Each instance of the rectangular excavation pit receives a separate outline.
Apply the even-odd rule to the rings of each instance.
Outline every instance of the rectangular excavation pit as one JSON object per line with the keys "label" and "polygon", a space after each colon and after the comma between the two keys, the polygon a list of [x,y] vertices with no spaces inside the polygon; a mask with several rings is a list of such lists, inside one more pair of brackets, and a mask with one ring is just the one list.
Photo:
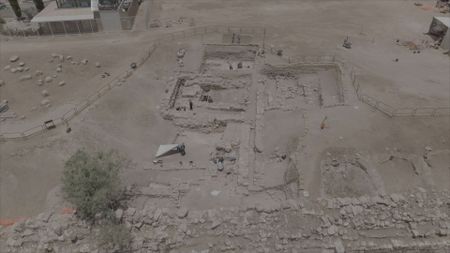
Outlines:
{"label": "rectangular excavation pit", "polygon": [[259,185],[266,187],[275,187],[285,184],[285,176],[288,166],[290,166],[290,155],[296,151],[298,143],[298,139],[304,132],[304,122],[301,111],[265,111],[260,125],[256,127],[255,147],[257,148],[256,157],[255,176]]}
{"label": "rectangular excavation pit", "polygon": [[[247,74],[242,76],[242,75],[222,76],[206,76],[202,75],[186,81],[186,82],[179,86],[176,100],[171,108],[178,110],[191,110],[192,105],[192,112],[205,112],[209,110],[237,112],[245,111],[248,103],[249,95],[248,87],[251,83],[251,76]],[[177,86],[175,86],[173,93],[176,93]]]}
{"label": "rectangular excavation pit", "polygon": [[294,77],[278,76],[271,78],[265,80],[265,92],[267,95],[267,106],[266,110],[277,110],[275,109],[292,110],[319,107],[319,80],[316,74],[306,74],[298,77]]}
{"label": "rectangular excavation pit", "polygon": [[202,72],[205,73],[211,71],[227,71],[248,70],[252,69],[254,64],[255,58],[259,47],[256,45],[221,45],[209,44],[205,46],[205,50],[202,67]]}
{"label": "rectangular excavation pit", "polygon": [[228,122],[243,122],[243,116],[240,112],[245,111],[247,106],[246,99],[248,93],[248,89],[241,89],[250,83],[249,76],[242,76],[236,80],[225,79],[220,77],[200,76],[196,75],[192,77],[186,76],[177,80],[171,84],[171,88],[167,90],[166,97],[162,100],[161,113],[164,119],[172,120],[176,126],[205,133],[216,132],[223,132],[224,128]]}
{"label": "rectangular excavation pit", "polygon": [[269,105],[273,100],[274,106],[278,103],[276,100],[286,101],[287,105],[294,98],[300,98],[297,102],[288,106],[294,106],[317,105],[321,107],[328,107],[342,104],[344,101],[343,94],[343,90],[341,82],[341,73],[338,69],[338,66],[334,64],[296,64],[292,65],[278,66],[265,65],[261,73],[269,78],[267,88],[272,91],[267,94],[276,94],[269,98]]}

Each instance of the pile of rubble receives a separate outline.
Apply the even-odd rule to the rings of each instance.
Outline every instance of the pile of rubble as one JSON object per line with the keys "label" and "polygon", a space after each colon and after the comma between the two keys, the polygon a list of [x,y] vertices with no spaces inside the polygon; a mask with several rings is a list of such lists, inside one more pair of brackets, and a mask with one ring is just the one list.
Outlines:
{"label": "pile of rubble", "polygon": [[450,1],[446,0],[437,0],[436,2],[436,6],[435,6],[439,11],[440,12],[446,14],[444,13],[449,13],[450,11]]}
{"label": "pile of rubble", "polygon": [[[450,195],[446,192],[427,192],[420,188],[418,192],[403,194],[380,195],[372,197],[320,199],[313,201],[306,199],[289,199],[281,203],[266,203],[250,204],[237,208],[201,210],[191,210],[181,207],[177,209],[162,208],[150,205],[140,210],[129,208],[125,210],[117,209],[115,214],[132,233],[132,252],[305,252],[306,250],[321,249],[325,252],[378,252],[382,251],[397,252],[417,252],[417,250],[431,250],[435,252],[448,252],[450,245],[449,235],[450,231]],[[26,220],[0,230],[0,252],[105,252],[97,245],[98,229],[78,220],[71,214],[44,213],[35,218]]]}
{"label": "pile of rubble", "polygon": [[3,29],[3,33],[8,35],[21,36],[39,35],[39,28],[38,24],[35,23],[18,21],[14,19],[10,19],[4,24]]}

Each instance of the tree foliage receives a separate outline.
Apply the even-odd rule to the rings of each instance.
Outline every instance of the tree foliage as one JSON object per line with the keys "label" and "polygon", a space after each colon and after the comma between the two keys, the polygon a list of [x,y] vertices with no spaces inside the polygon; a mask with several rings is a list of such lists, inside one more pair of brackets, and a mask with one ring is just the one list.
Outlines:
{"label": "tree foliage", "polygon": [[12,9],[13,9],[13,11],[18,19],[22,17],[22,14],[21,9],[19,5],[18,0],[8,0]]}
{"label": "tree foliage", "polygon": [[81,218],[91,222],[95,221],[97,215],[104,217],[112,214],[112,211],[118,207],[123,195],[123,191],[120,184],[119,171],[123,164],[123,160],[117,153],[112,151],[106,152],[98,152],[92,155],[84,150],[79,150],[66,161],[62,179],[63,185],[62,189],[64,194],[65,199],[75,206],[77,211],[77,215]]}
{"label": "tree foliage", "polygon": [[44,2],[43,4],[43,0],[33,0],[33,2],[35,6],[39,13],[41,11],[45,8]]}

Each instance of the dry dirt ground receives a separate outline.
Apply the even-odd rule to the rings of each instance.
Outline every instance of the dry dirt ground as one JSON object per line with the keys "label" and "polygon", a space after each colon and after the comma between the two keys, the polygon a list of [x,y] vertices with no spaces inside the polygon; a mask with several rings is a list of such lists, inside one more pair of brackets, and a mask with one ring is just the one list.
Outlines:
{"label": "dry dirt ground", "polygon": [[[2,72],[1,79],[6,83],[1,88],[0,100],[7,99],[11,110],[6,115],[15,114],[15,118],[2,120],[2,131],[9,132],[22,131],[42,122],[43,118],[55,118],[75,105],[81,103],[90,95],[94,93],[113,78],[114,74],[124,67],[126,62],[131,63],[133,58],[139,53],[142,46],[133,41],[127,40],[127,46],[123,46],[123,41],[119,38],[90,41],[75,39],[70,41],[53,42],[51,47],[44,41],[40,42],[32,41],[16,44],[3,42],[1,60]],[[8,61],[11,56],[20,56],[19,60],[12,62]],[[47,77],[53,80],[46,81]],[[5,43],[10,45],[5,48]],[[21,68],[19,64],[25,64]],[[42,94],[47,91],[47,95]]]}
{"label": "dry dirt ground", "polygon": [[[430,192],[449,202],[450,180],[450,120],[449,116],[433,117],[389,117],[358,99],[350,78],[350,70],[358,73],[361,89],[367,94],[394,107],[450,106],[450,58],[440,50],[423,47],[418,55],[398,44],[396,40],[421,42],[435,12],[423,9],[408,1],[175,1],[154,0],[148,5],[155,9],[150,15],[161,20],[195,20],[195,26],[212,24],[266,27],[266,34],[241,34],[244,41],[241,45],[231,43],[232,33],[204,35],[160,44],[150,58],[127,79],[124,85],[115,88],[71,121],[72,132],[66,133],[63,126],[27,140],[5,141],[1,143],[0,172],[0,218],[29,217],[48,210],[58,210],[68,205],[61,200],[59,189],[63,162],[78,148],[93,150],[115,149],[128,157],[132,163],[122,172],[123,183],[136,194],[129,204],[141,211],[150,206],[175,210],[181,206],[190,212],[224,208],[246,208],[250,206],[264,210],[281,203],[301,202],[303,214],[322,215],[327,212],[322,202],[335,203],[371,198],[379,204],[378,196],[391,196],[395,203],[399,193],[414,201],[415,197]],[[100,75],[107,71],[112,76],[126,68],[161,33],[184,28],[185,24],[151,29],[125,37],[118,35],[48,39],[31,41],[2,41],[0,45],[1,78],[7,83],[0,88],[0,98],[10,100],[10,110],[26,117],[0,121],[0,131],[24,128],[47,117],[52,117],[65,109],[68,104],[80,101],[108,80]],[[417,229],[412,225],[353,226],[354,231],[346,235],[345,222],[334,220],[327,222],[316,216],[317,220],[288,225],[310,231],[315,236],[337,236],[351,242],[358,241],[358,236],[372,238],[378,243],[395,236],[411,238]],[[35,75],[31,80],[20,82],[17,75],[3,70],[12,55],[19,55],[33,75],[36,68],[52,75],[58,61],[49,62],[52,53],[70,55],[76,59],[89,58],[88,65],[63,64],[62,71],[52,83],[37,87]],[[333,63],[314,65],[296,64],[294,58],[305,55],[334,56],[345,63],[342,69]],[[154,160],[159,144],[185,143],[187,155],[177,154]],[[444,202],[435,206],[440,220],[449,225],[449,209]],[[42,89],[48,89],[51,108],[40,107]],[[352,49],[342,49],[342,43],[347,35],[353,43]],[[244,247],[241,240],[236,252],[266,249]],[[181,66],[177,59],[178,49],[186,50]],[[263,40],[266,51],[263,57],[259,55]],[[192,245],[208,245],[193,238]],[[272,244],[265,252],[280,250]],[[57,85],[62,77],[66,83],[62,88]],[[283,49],[283,57],[274,54],[278,49]],[[423,226],[439,226],[431,221]],[[189,101],[193,101],[193,111],[189,107]],[[352,211],[362,216],[362,211]],[[449,241],[446,233],[442,239]]]}

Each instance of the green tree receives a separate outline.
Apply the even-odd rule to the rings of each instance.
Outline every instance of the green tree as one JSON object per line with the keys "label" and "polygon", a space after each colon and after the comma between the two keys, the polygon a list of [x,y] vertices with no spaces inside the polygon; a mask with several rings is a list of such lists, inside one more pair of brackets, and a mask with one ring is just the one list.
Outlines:
{"label": "green tree", "polygon": [[128,229],[122,224],[111,222],[101,227],[99,236],[98,241],[100,247],[112,253],[114,252],[118,252],[122,253],[131,251],[131,247],[132,236],[129,229]]}
{"label": "green tree", "polygon": [[[124,163],[124,159],[120,157],[117,153],[112,151],[106,152],[98,152],[92,155],[84,150],[79,150],[69,158],[65,165],[62,178],[63,186],[62,188],[65,199],[74,205],[77,211],[77,215],[83,219],[91,222],[95,222],[96,218],[102,218],[113,216],[113,212],[120,204],[124,192],[121,186],[119,176],[119,172]],[[100,217],[95,216],[100,214]]]}
{"label": "green tree", "polygon": [[22,17],[22,14],[21,9],[19,5],[18,0],[8,0],[10,4],[10,5],[13,10],[15,14],[18,19]]}
{"label": "green tree", "polygon": [[34,4],[38,11],[38,12],[42,11],[45,7],[44,2],[43,4],[43,0],[33,0]]}

